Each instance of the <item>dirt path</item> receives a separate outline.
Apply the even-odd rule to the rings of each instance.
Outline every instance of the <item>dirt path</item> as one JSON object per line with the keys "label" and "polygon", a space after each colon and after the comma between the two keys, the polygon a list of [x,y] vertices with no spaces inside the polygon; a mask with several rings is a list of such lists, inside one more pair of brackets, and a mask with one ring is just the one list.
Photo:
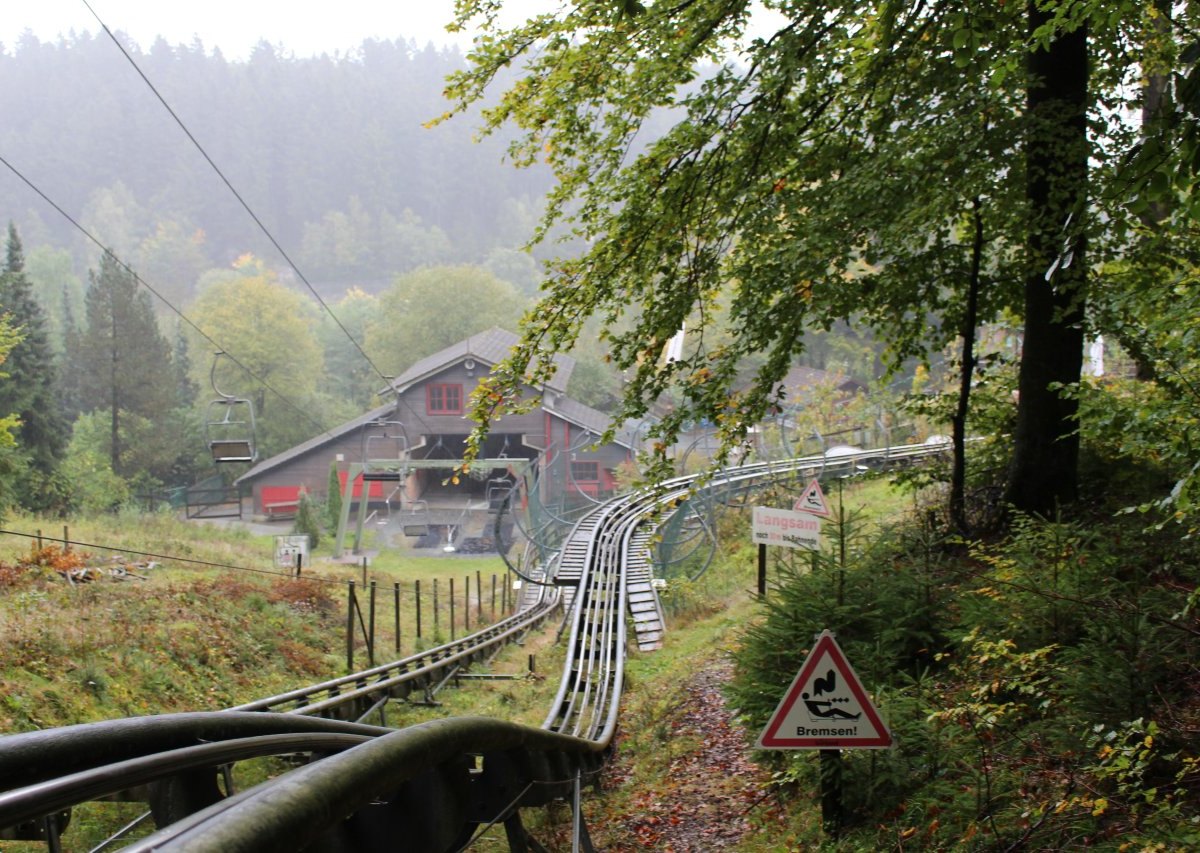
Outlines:
{"label": "dirt path", "polygon": [[[723,657],[706,662],[684,685],[682,693],[668,720],[671,743],[667,785],[635,792],[628,813],[614,817],[606,830],[606,849],[622,851],[647,850],[693,853],[734,848],[752,828],[748,816],[768,791],[769,774],[749,761],[745,735],[734,721],[720,689],[732,673],[732,664]],[[603,787],[637,784],[618,749],[618,758]]]}

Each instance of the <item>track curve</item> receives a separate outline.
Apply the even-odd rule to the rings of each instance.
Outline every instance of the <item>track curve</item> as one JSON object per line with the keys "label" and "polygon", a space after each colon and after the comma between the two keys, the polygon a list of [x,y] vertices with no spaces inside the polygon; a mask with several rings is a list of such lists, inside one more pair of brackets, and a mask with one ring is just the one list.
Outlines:
{"label": "track curve", "polygon": [[[653,583],[651,541],[656,530],[691,499],[721,501],[781,481],[912,462],[945,451],[944,446],[915,446],[742,465],[704,478],[685,476],[600,504],[576,521],[545,568],[540,587],[516,615],[465,638],[400,661],[222,711],[121,720],[0,737],[0,828],[20,837],[41,837],[55,850],[63,809],[91,798],[133,790],[149,801],[158,830],[126,850],[301,850],[324,851],[394,849],[401,838],[408,849],[434,851],[462,850],[481,829],[501,822],[513,850],[538,849],[521,824],[520,809],[565,799],[575,802],[575,849],[591,849],[578,807],[581,788],[595,780],[615,741],[631,612],[639,647],[654,648],[664,631]],[[562,605],[570,628],[561,683],[541,729],[484,718],[450,718],[396,730],[357,723],[390,700],[424,688],[547,620]],[[247,790],[234,793],[221,768],[243,757],[266,755],[302,755],[302,765]]]}

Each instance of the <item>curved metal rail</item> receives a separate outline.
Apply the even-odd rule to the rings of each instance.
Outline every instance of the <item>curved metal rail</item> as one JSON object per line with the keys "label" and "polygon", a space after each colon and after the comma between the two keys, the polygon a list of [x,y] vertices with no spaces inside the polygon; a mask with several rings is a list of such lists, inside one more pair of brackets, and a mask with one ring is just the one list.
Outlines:
{"label": "curved metal rail", "polygon": [[[941,446],[917,446],[742,465],[698,483],[692,475],[669,480],[652,491],[619,497],[598,506],[574,524],[548,571],[568,607],[570,629],[562,679],[541,729],[482,718],[451,718],[395,730],[344,721],[441,677],[544,619],[560,602],[545,597],[497,625],[422,655],[224,711],[115,721],[0,737],[0,827],[31,828],[56,845],[59,811],[75,802],[144,785],[159,830],[127,850],[366,850],[392,848],[401,837],[410,850],[462,850],[479,829],[503,822],[513,849],[527,849],[530,842],[520,820],[520,809],[578,795],[583,784],[594,781],[614,742],[624,675],[628,613],[657,606],[650,575],[649,544],[664,509],[707,489],[729,494],[792,478],[908,462],[946,450]],[[246,756],[300,754],[307,763],[240,793],[218,785],[222,766]],[[576,820],[576,848],[591,849],[581,819]]]}
{"label": "curved metal rail", "polygon": [[257,711],[312,715],[340,719],[361,721],[390,699],[405,699],[414,692],[427,690],[471,664],[494,655],[502,646],[520,639],[554,614],[560,603],[557,589],[541,587],[535,591],[536,598],[526,603],[519,612],[473,634],[397,661],[320,683],[234,707],[229,711]]}

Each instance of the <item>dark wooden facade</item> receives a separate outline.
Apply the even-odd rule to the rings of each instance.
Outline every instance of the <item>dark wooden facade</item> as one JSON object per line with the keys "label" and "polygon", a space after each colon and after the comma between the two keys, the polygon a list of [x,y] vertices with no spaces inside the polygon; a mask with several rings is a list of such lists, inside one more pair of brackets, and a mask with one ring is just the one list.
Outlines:
{"label": "dark wooden facade", "polygon": [[[469,395],[489,369],[517,341],[515,335],[493,328],[419,362],[395,381],[396,400],[256,465],[237,481],[250,492],[253,513],[261,518],[294,514],[301,490],[323,499],[328,488],[331,464],[336,464],[343,482],[352,464],[384,459],[447,459],[447,469],[422,467],[407,471],[404,482],[367,482],[368,501],[436,499],[452,502],[478,500],[490,479],[512,475],[502,469],[485,472],[479,479],[467,477],[454,486],[445,483],[452,461],[461,459],[473,423],[466,417]],[[551,493],[565,490],[594,498],[610,494],[616,488],[616,471],[633,456],[633,448],[620,440],[593,447],[608,425],[606,416],[565,396],[565,386],[573,361],[564,358],[552,387],[527,390],[541,402],[528,413],[505,415],[495,425],[480,456],[487,459],[529,459],[543,475],[538,479],[544,500],[562,496]],[[361,499],[363,482],[355,482],[354,499]]]}

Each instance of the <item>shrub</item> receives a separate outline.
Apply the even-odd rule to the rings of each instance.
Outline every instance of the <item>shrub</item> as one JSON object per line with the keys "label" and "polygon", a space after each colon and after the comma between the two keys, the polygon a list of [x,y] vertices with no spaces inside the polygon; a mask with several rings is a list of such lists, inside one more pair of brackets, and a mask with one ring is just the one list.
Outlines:
{"label": "shrub", "polygon": [[314,501],[306,491],[301,491],[293,532],[298,535],[308,535],[310,554],[316,549],[320,541],[321,530],[318,511]]}

